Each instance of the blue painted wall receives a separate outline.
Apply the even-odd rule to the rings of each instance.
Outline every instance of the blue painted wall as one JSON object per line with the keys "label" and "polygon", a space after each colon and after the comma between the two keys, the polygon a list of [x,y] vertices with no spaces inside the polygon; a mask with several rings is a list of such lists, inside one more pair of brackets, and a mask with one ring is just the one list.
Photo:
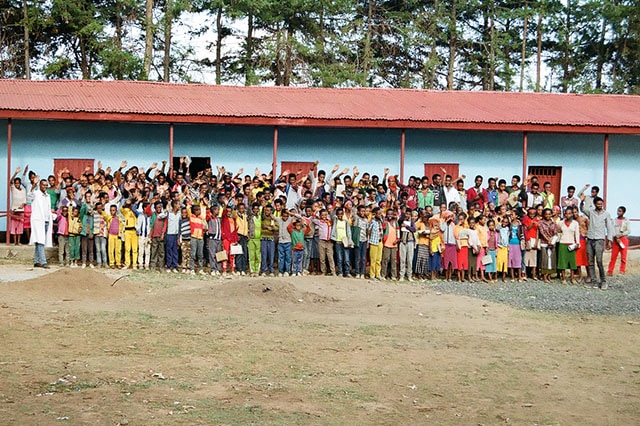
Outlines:
{"label": "blue painted wall", "polygon": [[473,186],[473,178],[479,174],[485,177],[485,181],[491,176],[505,177],[508,183],[512,175],[522,175],[522,134],[512,133],[447,131],[433,130],[407,130],[405,146],[405,180],[412,175],[421,177],[424,173],[424,163],[460,163],[460,174],[466,174],[465,187]]}
{"label": "blue painted wall", "polygon": [[240,168],[244,168],[244,174],[253,175],[256,166],[264,173],[268,173],[271,169],[273,150],[273,128],[260,126],[253,127],[241,126],[206,125],[174,125],[174,156],[178,157],[188,155],[195,157],[210,157],[215,172],[215,165],[222,166],[234,173]]}
{"label": "blue painted wall", "polygon": [[279,128],[278,159],[278,171],[282,161],[319,161],[319,168],[329,173],[335,164],[339,164],[341,168],[349,168],[350,175],[354,165],[358,167],[361,173],[367,172],[383,176],[385,166],[390,168],[391,174],[399,174],[401,133],[399,130],[381,129],[348,129],[326,128],[285,128]]}
{"label": "blue painted wall", "polygon": [[[640,135],[614,135],[609,137],[609,161],[608,184],[609,193],[607,200],[607,210],[614,214],[618,206],[623,205],[627,207],[627,217],[640,219],[640,199],[637,188],[640,181]],[[640,223],[632,223],[632,231],[633,235],[640,235]]]}

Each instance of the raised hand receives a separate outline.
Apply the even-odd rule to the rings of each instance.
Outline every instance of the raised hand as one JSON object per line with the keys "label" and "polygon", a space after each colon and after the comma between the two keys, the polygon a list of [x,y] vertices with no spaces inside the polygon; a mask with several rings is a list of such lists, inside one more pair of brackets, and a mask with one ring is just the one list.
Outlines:
{"label": "raised hand", "polygon": [[21,170],[21,167],[17,167],[15,171],[16,176]]}
{"label": "raised hand", "polygon": [[390,173],[390,169],[389,168],[385,168],[384,170],[384,174],[387,175]]}
{"label": "raised hand", "polygon": [[99,160],[98,159],[97,166],[100,171],[102,168],[102,162]]}
{"label": "raised hand", "polygon": [[150,167],[149,170],[151,170],[155,168],[157,168],[158,163],[157,162],[153,162]]}
{"label": "raised hand", "polygon": [[339,164],[337,164],[333,167],[332,172],[333,173],[335,173],[339,168]]}
{"label": "raised hand", "polygon": [[237,173],[238,176],[243,175],[241,174],[245,171],[244,170],[243,168],[240,168]]}
{"label": "raised hand", "polygon": [[342,175],[343,173],[343,175],[348,173],[349,169],[348,168],[344,168],[341,172]]}
{"label": "raised hand", "polygon": [[112,170],[111,167],[107,167],[105,171],[105,174],[108,175],[110,174]]}
{"label": "raised hand", "polygon": [[120,169],[125,169],[123,168],[127,167],[128,163],[125,159],[124,161],[122,161],[120,165]]}

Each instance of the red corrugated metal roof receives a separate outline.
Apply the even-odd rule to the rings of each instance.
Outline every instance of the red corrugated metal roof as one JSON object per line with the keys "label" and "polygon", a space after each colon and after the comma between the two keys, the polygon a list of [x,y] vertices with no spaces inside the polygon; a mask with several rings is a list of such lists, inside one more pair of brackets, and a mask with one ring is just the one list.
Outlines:
{"label": "red corrugated metal roof", "polygon": [[340,89],[281,87],[249,87],[175,84],[125,81],[99,81],[65,80],[48,81],[0,80],[0,118],[46,118],[172,122],[377,127],[531,130],[640,133],[640,96],[554,94],[498,92],[434,91],[393,89]]}

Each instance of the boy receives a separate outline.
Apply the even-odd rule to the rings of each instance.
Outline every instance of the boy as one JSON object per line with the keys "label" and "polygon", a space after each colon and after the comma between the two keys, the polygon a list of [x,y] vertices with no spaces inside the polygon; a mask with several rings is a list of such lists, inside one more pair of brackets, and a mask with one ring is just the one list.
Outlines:
{"label": "boy", "polygon": [[138,238],[138,264],[140,268],[148,270],[150,265],[151,245],[150,234],[151,230],[150,217],[150,204],[145,201],[140,205],[136,206],[137,213],[136,230]]}
{"label": "boy", "polygon": [[204,235],[207,228],[206,216],[199,205],[195,205],[187,204],[187,211],[189,219],[190,231],[191,254],[189,268],[191,275],[195,275],[195,264],[198,264],[200,274],[204,274]]}
{"label": "boy", "polygon": [[261,249],[261,207],[259,203],[254,202],[251,207],[251,213],[248,219],[248,243],[249,265],[251,276],[256,276],[260,271]]}
{"label": "boy", "polygon": [[166,267],[167,272],[173,271],[174,273],[178,272],[178,248],[180,217],[180,204],[178,200],[171,200],[171,209],[167,214],[166,246],[165,250],[166,254]]}
{"label": "boy", "polygon": [[281,217],[276,217],[276,221],[278,225],[279,232],[278,233],[278,243],[277,247],[278,255],[278,264],[279,276],[289,276],[291,269],[292,244],[291,235],[288,229],[289,225],[293,222],[293,218],[290,215],[289,211],[284,208],[281,212]]}
{"label": "boy", "polygon": [[122,215],[124,220],[124,265],[123,269],[128,269],[129,267],[133,267],[133,269],[137,269],[138,254],[138,236],[136,232],[137,212],[133,210],[133,202],[131,199],[127,199],[124,204],[120,209]]}
{"label": "boy", "polygon": [[387,213],[387,219],[383,224],[383,251],[381,269],[382,280],[385,280],[390,265],[391,272],[390,279],[393,280],[398,280],[397,269],[397,265],[396,261],[398,252],[398,241],[399,231],[395,211],[389,210]]}
{"label": "boy", "polygon": [[383,250],[382,233],[383,235],[382,222],[383,212],[381,208],[377,207],[372,209],[373,217],[368,226],[368,241],[370,261],[370,271],[369,275],[372,280],[382,280],[381,269],[381,263]]}
{"label": "boy", "polygon": [[93,220],[93,236],[96,254],[96,263],[98,267],[107,267],[108,263],[107,250],[107,224],[108,216],[104,210],[104,206],[102,202],[98,202],[94,205]]}
{"label": "boy", "polygon": [[181,217],[179,223],[179,240],[180,248],[182,259],[181,265],[182,273],[188,273],[191,256],[191,233],[189,215],[185,206],[181,210]]}
{"label": "boy", "polygon": [[274,274],[275,236],[279,230],[276,219],[273,215],[272,207],[270,205],[266,205],[263,210],[261,221],[261,264],[260,273],[269,276]]}
{"label": "boy", "polygon": [[150,237],[151,245],[150,268],[153,270],[161,271],[164,265],[165,255],[165,249],[164,242],[167,229],[167,214],[163,209],[162,201],[157,201],[154,205],[154,211],[151,216],[150,221]]}
{"label": "boy", "polygon": [[304,222],[298,219],[288,225],[287,229],[291,236],[291,241],[293,253],[293,276],[300,276],[302,272],[302,268],[304,252],[304,240],[305,234],[309,233],[309,229]]}
{"label": "boy", "polygon": [[337,265],[337,273],[345,278],[349,277],[351,272],[350,253],[350,249],[353,245],[350,222],[345,217],[345,213],[343,208],[336,208],[334,217],[332,216],[333,225],[331,231],[331,239],[334,244],[334,248],[336,255]]}

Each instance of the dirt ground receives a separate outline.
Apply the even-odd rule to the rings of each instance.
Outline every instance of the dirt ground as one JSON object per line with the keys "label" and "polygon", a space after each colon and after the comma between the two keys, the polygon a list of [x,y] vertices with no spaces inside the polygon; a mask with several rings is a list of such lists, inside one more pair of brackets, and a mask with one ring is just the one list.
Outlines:
{"label": "dirt ground", "polygon": [[112,284],[122,273],[105,273],[87,269],[53,269],[46,275],[19,274],[27,265],[0,264],[0,276],[14,275],[19,281],[0,283],[0,335],[3,346],[0,364],[0,417],[3,424],[30,425],[63,424],[127,425],[203,424],[464,425],[633,425],[640,420],[640,319],[625,317],[577,316],[530,312],[479,300],[434,292],[426,283],[376,283],[360,280],[320,277],[215,280],[211,278],[129,271],[129,275]]}

